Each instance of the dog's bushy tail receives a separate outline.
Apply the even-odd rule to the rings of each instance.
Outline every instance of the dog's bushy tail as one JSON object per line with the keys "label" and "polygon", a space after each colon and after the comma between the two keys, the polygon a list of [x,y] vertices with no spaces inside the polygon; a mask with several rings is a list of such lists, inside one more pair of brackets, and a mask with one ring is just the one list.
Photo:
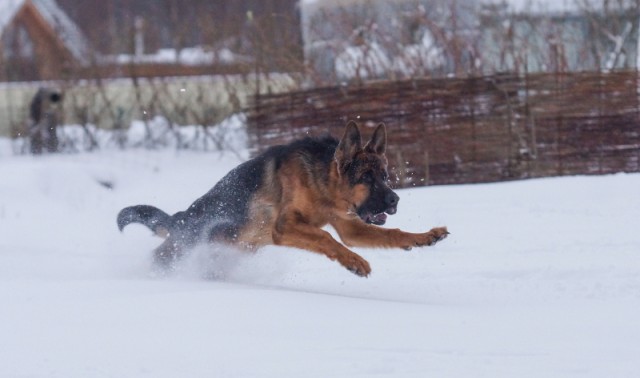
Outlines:
{"label": "dog's bushy tail", "polygon": [[159,236],[166,237],[170,230],[170,222],[171,216],[156,207],[147,205],[138,205],[124,208],[119,213],[117,217],[117,224],[120,231],[122,231],[124,227],[131,223],[139,223],[144,225]]}

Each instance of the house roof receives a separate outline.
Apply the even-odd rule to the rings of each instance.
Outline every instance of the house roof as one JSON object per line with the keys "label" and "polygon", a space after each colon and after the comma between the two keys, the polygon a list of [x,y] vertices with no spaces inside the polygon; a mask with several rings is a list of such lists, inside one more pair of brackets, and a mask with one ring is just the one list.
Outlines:
{"label": "house roof", "polygon": [[20,10],[28,3],[32,4],[42,17],[45,22],[50,26],[60,40],[78,62],[87,63],[89,59],[89,43],[79,28],[58,5],[54,0],[0,0],[0,34],[2,34],[7,26],[11,23]]}

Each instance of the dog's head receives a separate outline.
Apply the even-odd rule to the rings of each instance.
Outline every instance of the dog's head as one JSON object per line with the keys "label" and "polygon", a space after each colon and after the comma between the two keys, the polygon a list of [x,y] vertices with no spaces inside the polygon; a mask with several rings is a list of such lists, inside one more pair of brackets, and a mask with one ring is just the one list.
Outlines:
{"label": "dog's head", "polygon": [[399,197],[388,185],[387,160],[385,155],[386,143],[386,131],[384,123],[379,124],[375,130],[371,138],[363,147],[360,133],[357,124],[351,120],[346,127],[344,135],[336,148],[335,157],[337,164],[340,178],[349,192],[347,196],[353,209],[364,222],[382,226],[386,221],[387,214],[396,214]]}

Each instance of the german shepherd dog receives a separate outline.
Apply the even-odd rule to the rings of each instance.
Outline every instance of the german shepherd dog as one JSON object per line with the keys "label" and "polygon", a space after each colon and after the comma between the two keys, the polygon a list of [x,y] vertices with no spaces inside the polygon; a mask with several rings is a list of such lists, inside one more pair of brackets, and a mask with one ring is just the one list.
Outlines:
{"label": "german shepherd dog", "polygon": [[[286,145],[275,146],[232,170],[207,193],[198,199],[187,209],[171,216],[153,206],[141,205],[124,208],[117,216],[117,224],[120,230],[130,223],[141,223],[166,240],[155,251],[155,260],[166,267],[181,257],[186,250],[200,243],[211,242],[231,243],[249,250],[272,244],[299,248],[325,255],[359,276],[369,276],[371,269],[368,262],[345,246],[411,249],[418,246],[431,246],[449,235],[446,227],[439,227],[423,233],[412,233],[379,227],[385,223],[388,214],[396,214],[399,197],[388,185],[387,160],[385,156],[386,132],[384,124],[379,124],[368,142],[363,147],[357,123],[350,120],[340,141],[332,137],[302,139]],[[335,240],[330,234],[321,228],[327,224],[331,225],[337,232],[344,245]]]}

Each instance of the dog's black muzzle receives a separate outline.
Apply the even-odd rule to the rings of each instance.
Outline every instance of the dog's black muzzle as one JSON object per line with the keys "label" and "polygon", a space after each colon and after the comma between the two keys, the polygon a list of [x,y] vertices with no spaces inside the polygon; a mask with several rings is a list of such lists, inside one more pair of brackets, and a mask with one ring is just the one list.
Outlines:
{"label": "dog's black muzzle", "polygon": [[385,194],[383,203],[384,207],[384,210],[370,211],[372,210],[363,209],[363,211],[359,212],[359,215],[364,222],[371,224],[380,225],[384,225],[387,218],[387,214],[392,215],[397,212],[397,205],[399,201],[399,197],[396,193],[389,189]]}

